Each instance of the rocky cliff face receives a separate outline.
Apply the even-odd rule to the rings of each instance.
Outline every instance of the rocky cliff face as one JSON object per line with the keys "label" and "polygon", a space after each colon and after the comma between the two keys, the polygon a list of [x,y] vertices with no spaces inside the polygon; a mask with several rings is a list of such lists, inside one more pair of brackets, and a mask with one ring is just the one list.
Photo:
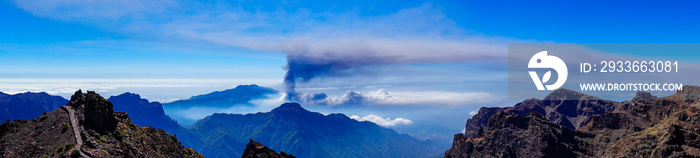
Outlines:
{"label": "rocky cliff face", "polygon": [[[685,86],[682,91],[670,96],[659,98],[653,96],[645,92],[639,92],[631,101],[613,102],[606,101],[593,97],[571,93],[564,95],[560,93],[550,95],[543,101],[530,99],[520,103],[515,107],[543,103],[548,106],[557,105],[554,110],[564,115],[566,119],[571,120],[570,115],[574,113],[582,120],[569,121],[574,122],[582,121],[572,128],[551,117],[544,117],[537,111],[525,114],[517,114],[522,111],[509,112],[513,107],[505,109],[490,116],[485,127],[478,129],[474,138],[460,133],[455,135],[453,147],[445,152],[445,157],[696,157],[700,156],[700,118],[700,110],[697,106],[700,98],[700,87],[694,86]],[[551,95],[580,98],[569,103]],[[560,109],[574,109],[576,110],[558,110]],[[564,105],[570,107],[558,107]]]}
{"label": "rocky cliff face", "polygon": [[98,94],[93,91],[88,91],[87,93],[83,93],[79,89],[71,98],[67,106],[71,107],[76,112],[78,119],[86,125],[91,127],[93,129],[104,131],[110,131],[114,130],[117,126],[118,122],[114,112],[112,103],[103,98]]}
{"label": "rocky cliff face", "polygon": [[250,143],[247,144],[245,149],[242,155],[242,158],[296,158],[295,156],[287,154],[283,152],[278,153],[271,149],[265,146],[258,142],[256,142],[251,139],[250,138]]}
{"label": "rocky cliff face", "polygon": [[588,144],[584,143],[579,143],[579,141],[592,137],[592,135],[576,131],[551,122],[538,113],[534,112],[523,115],[503,112],[502,111],[495,114],[489,119],[487,127],[482,130],[476,139],[469,138],[462,135],[456,136],[452,149],[445,152],[445,157],[576,157],[586,155]]}
{"label": "rocky cliff face", "polygon": [[112,104],[93,91],[85,93],[78,91],[72,97],[67,105],[32,120],[16,120],[12,122],[6,122],[0,125],[0,154],[4,157],[60,157],[71,156],[94,157],[204,157],[190,148],[186,148],[172,135],[168,135],[165,131],[148,127],[140,127],[133,124],[126,113],[114,112],[112,108]]}
{"label": "rocky cliff face", "polygon": [[163,108],[161,104],[157,102],[150,102],[139,95],[134,93],[124,93],[116,96],[112,96],[107,100],[114,104],[114,111],[121,112],[125,112],[129,113],[131,119],[136,125],[143,126],[151,126],[155,128],[159,128],[164,130],[172,134],[178,130],[182,128],[177,122],[167,115],[164,112]]}
{"label": "rocky cliff face", "polygon": [[542,100],[533,98],[521,102],[512,107],[487,107],[481,108],[477,114],[468,120],[465,129],[465,136],[472,138],[476,138],[476,133],[478,133],[479,129],[486,127],[487,120],[494,114],[499,111],[502,111],[522,115],[533,112],[539,113],[549,120],[560,125],[573,129],[577,129],[582,126],[584,122],[594,116],[602,114],[606,112],[611,112],[615,110],[617,102],[606,100],[591,96],[578,92],[566,89],[558,89],[551,93]]}
{"label": "rocky cliff face", "polygon": [[487,127],[486,126],[489,118],[496,113],[503,110],[508,109],[505,107],[483,107],[479,109],[478,113],[471,118],[467,120],[464,136],[472,138],[476,138],[477,134],[478,136],[479,129]]}

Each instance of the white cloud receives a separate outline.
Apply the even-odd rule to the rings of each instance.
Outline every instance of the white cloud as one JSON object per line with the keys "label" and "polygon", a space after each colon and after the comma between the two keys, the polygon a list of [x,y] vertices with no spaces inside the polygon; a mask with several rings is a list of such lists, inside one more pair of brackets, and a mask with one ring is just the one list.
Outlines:
{"label": "white cloud", "polygon": [[383,118],[379,116],[375,115],[369,115],[362,117],[360,117],[356,115],[351,115],[350,118],[353,119],[360,121],[369,121],[377,124],[378,125],[386,127],[390,127],[398,125],[408,125],[413,123],[413,121],[407,119],[401,118],[397,118],[393,119],[389,118]]}
{"label": "white cloud", "polygon": [[430,105],[459,106],[462,105],[477,105],[492,104],[497,101],[501,101],[501,99],[493,94],[480,92],[451,92],[429,91],[408,91],[404,92],[392,92],[393,97],[379,102],[380,103],[391,105],[417,104]]}
{"label": "white cloud", "polygon": [[401,91],[389,93],[386,89],[380,89],[379,90],[370,92],[366,94],[356,91],[347,91],[343,96],[328,96],[324,93],[308,94],[302,94],[299,98],[300,102],[333,106],[338,105],[352,104],[356,105],[360,104],[369,105],[410,105],[433,106],[452,106],[489,105],[494,104],[502,100],[495,95],[489,93],[475,92],[451,92],[429,91]]}
{"label": "white cloud", "polygon": [[[389,14],[363,17],[352,11],[336,13],[318,12],[304,8],[292,9],[288,8],[272,11],[251,11],[235,4],[215,4],[192,2],[185,4],[176,1],[168,0],[141,1],[137,0],[106,0],[102,1],[84,0],[54,0],[22,1],[16,0],[15,5],[35,15],[57,19],[88,22],[119,19],[123,22],[95,23],[109,30],[142,36],[146,34],[158,37],[173,37],[190,41],[205,41],[212,44],[238,47],[256,50],[283,52],[291,56],[313,59],[308,62],[338,62],[382,58],[386,60],[372,62],[389,63],[427,63],[460,62],[494,58],[505,59],[507,55],[507,43],[521,40],[470,34],[445,15],[440,7],[428,3],[412,8],[405,8]],[[185,13],[181,10],[192,10]]]}
{"label": "white cloud", "polygon": [[179,98],[170,98],[168,99],[154,99],[149,101],[163,103],[168,103],[180,100],[183,100]]}
{"label": "white cloud", "polygon": [[26,11],[38,16],[50,17],[58,19],[67,20],[87,19],[91,20],[116,19],[127,17],[132,18],[143,18],[146,14],[161,13],[169,7],[177,5],[173,0],[150,0],[146,1],[136,0],[33,0],[29,1],[21,0],[15,0],[14,4]]}
{"label": "white cloud", "polygon": [[181,125],[188,126],[196,122],[197,120],[202,119],[215,113],[245,114],[261,112],[270,111],[275,108],[284,103],[284,100],[280,100],[282,93],[277,93],[273,94],[268,94],[263,98],[255,99],[250,101],[250,104],[241,104],[231,105],[228,107],[203,107],[197,106],[184,108],[164,106],[164,112],[174,119],[176,119]]}
{"label": "white cloud", "polygon": [[[54,95],[59,95],[69,98],[73,93],[79,89],[99,92],[106,97],[113,94],[127,92],[127,91],[139,93],[146,98],[153,101],[162,101],[166,102],[170,101],[174,98],[186,98],[197,94],[200,92],[183,90],[182,89],[186,89],[207,87],[206,89],[213,87],[220,89],[232,88],[238,85],[245,84],[257,84],[263,86],[267,86],[279,84],[279,79],[252,79],[248,80],[244,79],[57,79],[49,78],[45,79],[27,78],[0,78],[0,92],[12,94],[27,92],[45,92]],[[172,94],[177,96],[160,96],[151,93],[155,92],[162,93],[166,89],[175,89],[173,88],[181,89]],[[154,91],[143,91],[143,89],[150,89]]]}
{"label": "white cloud", "polygon": [[[272,11],[260,10],[252,11],[235,4],[213,4],[194,2],[183,4],[169,0],[147,1],[138,1],[134,0],[94,2],[86,0],[68,1],[42,1],[31,2],[15,1],[17,6],[35,15],[49,18],[85,22],[112,31],[127,35],[144,36],[167,39],[166,41],[181,40],[197,44],[201,42],[221,46],[228,46],[245,49],[285,53],[289,62],[304,63],[296,73],[308,73],[295,75],[303,80],[317,79],[330,76],[347,77],[346,71],[353,75],[367,75],[353,70],[353,68],[407,64],[443,64],[447,63],[476,64],[504,64],[507,56],[507,43],[526,42],[522,40],[474,34],[459,26],[442,11],[441,7],[428,3],[410,8],[397,9],[392,13],[377,15],[361,16],[355,11],[339,12],[318,11],[305,8],[282,8]],[[390,93],[372,92],[365,94],[349,90],[345,95],[338,97],[327,97],[321,104],[333,105],[353,103],[369,103],[383,105],[431,105],[454,106],[488,104],[498,99],[490,93],[472,92],[408,91],[400,91]],[[320,72],[312,72],[303,68],[332,65],[329,69],[314,69]],[[100,23],[93,23],[102,20],[113,20],[118,22]],[[434,76],[425,80],[432,80],[443,76]],[[448,77],[455,73],[442,73]],[[132,8],[124,8],[124,6],[135,6]]]}
{"label": "white cloud", "polygon": [[469,112],[470,117],[471,116],[475,116],[474,115],[478,114],[478,111],[473,111]]}

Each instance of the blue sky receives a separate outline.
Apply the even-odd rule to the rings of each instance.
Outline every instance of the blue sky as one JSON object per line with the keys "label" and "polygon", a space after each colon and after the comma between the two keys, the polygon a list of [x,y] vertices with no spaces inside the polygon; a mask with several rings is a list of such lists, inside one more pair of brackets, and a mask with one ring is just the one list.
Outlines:
{"label": "blue sky", "polygon": [[[518,101],[507,100],[506,69],[507,43],[538,42],[579,43],[692,43],[700,41],[700,16],[693,1],[656,2],[652,1],[544,1],[530,2],[462,1],[241,1],[236,2],[159,0],[145,1],[130,0],[112,1],[50,1],[39,0],[35,1],[0,1],[0,76],[0,91],[12,93],[31,91],[45,91],[66,97],[79,88],[97,91],[107,96],[128,91],[138,93],[150,100],[170,101],[219,90],[229,89],[241,84],[259,84],[284,91],[285,67],[288,63],[304,63],[297,70],[308,70],[297,74],[295,91],[301,94],[326,93],[329,97],[322,106],[314,107],[323,112],[341,112],[363,116],[372,115],[395,118],[399,117],[459,128],[474,110],[481,106],[508,106]],[[372,107],[343,107],[348,91],[359,92]],[[434,110],[428,113],[450,113],[439,118],[422,117],[421,112]],[[455,121],[440,122],[448,118]]]}
{"label": "blue sky", "polygon": [[463,2],[461,16],[456,18],[467,28],[479,33],[523,39],[533,39],[541,41],[551,41],[561,43],[689,43],[698,42],[696,31],[690,31],[699,26],[698,10],[694,9],[698,2],[690,1],[611,1],[593,0],[591,1],[547,1],[525,2],[498,2],[494,1],[482,2],[467,1]]}

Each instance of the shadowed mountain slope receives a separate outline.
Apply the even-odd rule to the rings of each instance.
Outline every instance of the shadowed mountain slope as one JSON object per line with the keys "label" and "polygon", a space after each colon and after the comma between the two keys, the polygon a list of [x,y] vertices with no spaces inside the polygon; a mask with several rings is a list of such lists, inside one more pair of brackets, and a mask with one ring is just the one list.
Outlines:
{"label": "shadowed mountain slope", "polygon": [[253,139],[272,148],[301,157],[424,157],[436,155],[439,151],[434,144],[420,141],[405,134],[401,134],[367,121],[359,122],[341,114],[334,114],[324,115],[320,113],[308,111],[296,103],[286,103],[268,112],[249,114],[214,114],[199,121],[191,127],[192,132],[199,136],[206,143],[199,145],[190,145],[196,150],[209,157],[238,157],[242,155],[241,149],[245,149],[249,139]]}
{"label": "shadowed mountain slope", "polygon": [[131,119],[136,125],[145,126],[151,126],[155,128],[159,128],[168,131],[174,131],[182,127],[177,123],[177,122],[165,114],[161,104],[157,102],[150,102],[147,100],[142,98],[137,94],[127,92],[116,96],[112,96],[107,100],[111,102],[114,106],[114,111],[121,112],[125,112],[129,114]]}
{"label": "shadowed mountain slope", "polygon": [[61,106],[65,105],[69,101],[59,96],[52,96],[44,92],[36,93],[29,92],[25,93],[20,93],[12,95],[7,94],[0,92],[0,121],[12,120],[17,119],[32,119],[41,116],[45,112],[49,112],[57,109]]}
{"label": "shadowed mountain slope", "polygon": [[188,99],[175,101],[170,103],[165,103],[164,106],[171,108],[177,108],[200,107],[219,107],[226,108],[230,107],[234,105],[241,104],[245,105],[250,104],[251,100],[267,97],[264,95],[277,93],[278,91],[271,88],[264,87],[253,84],[254,85],[240,85],[235,88],[222,91],[218,91],[202,95],[194,96]]}
{"label": "shadowed mountain slope", "polygon": [[[515,106],[544,105],[558,105],[556,109],[569,109],[569,113],[578,115],[572,124],[567,124],[552,118],[544,117],[538,109],[522,115],[523,110],[515,110],[509,111],[512,107],[498,109],[489,117],[485,127],[479,128],[473,137],[463,134],[456,134],[454,139],[452,148],[445,152],[445,157],[696,157],[700,156],[700,112],[698,105],[700,97],[700,87],[694,86],[685,86],[682,91],[666,97],[658,98],[646,92],[638,92],[632,101],[616,102],[605,101],[598,98],[584,95],[573,95],[577,99],[567,103],[560,98],[551,96],[563,96],[555,91],[542,101],[534,99],[526,100]],[[558,111],[565,118],[569,120],[571,115]],[[575,128],[567,126],[573,124]],[[558,107],[562,105],[569,107]],[[571,95],[562,95],[566,97]]]}

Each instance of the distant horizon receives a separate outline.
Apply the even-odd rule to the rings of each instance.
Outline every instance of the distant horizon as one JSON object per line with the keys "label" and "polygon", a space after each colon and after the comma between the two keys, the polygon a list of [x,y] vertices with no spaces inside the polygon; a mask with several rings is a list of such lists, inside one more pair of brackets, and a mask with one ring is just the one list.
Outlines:
{"label": "distant horizon", "polygon": [[[5,93],[42,92],[67,98],[79,89],[94,91],[104,96],[114,96],[128,92],[139,94],[143,98],[165,104],[199,95],[232,89],[240,85],[258,85],[279,91],[274,93],[265,92],[234,101],[245,100],[245,104],[219,105],[199,105],[183,108],[164,108],[165,113],[187,124],[214,113],[251,113],[268,111],[286,101],[296,101],[308,109],[325,114],[342,113],[357,120],[370,120],[391,128],[422,128],[424,136],[438,135],[447,140],[465,127],[465,122],[483,107],[512,106],[523,100],[510,99],[512,88],[525,88],[520,98],[542,98],[552,91],[534,89],[529,76],[525,76],[526,84],[511,83],[512,43],[535,49],[526,44],[559,46],[603,54],[595,57],[596,62],[614,60],[609,57],[639,60],[678,58],[680,72],[655,75],[626,72],[600,77],[601,80],[623,80],[630,73],[651,78],[690,79],[700,77],[692,71],[700,69],[700,54],[695,52],[700,44],[700,12],[696,1],[653,2],[603,1],[513,1],[509,2],[432,0],[384,1],[365,0],[344,2],[328,1],[227,1],[137,0],[42,0],[32,1],[12,0],[0,2],[0,68],[0,91]],[[578,69],[578,61],[568,63],[569,84],[562,87],[572,89],[578,76],[585,76]],[[634,97],[634,92],[627,91],[611,94],[590,91],[585,93],[615,100]],[[577,60],[591,55],[574,51],[555,55],[565,59]],[[515,68],[529,69],[528,59]],[[528,51],[524,58],[531,59],[533,53],[546,50]],[[668,95],[670,91],[650,93],[656,95]],[[248,94],[254,90],[246,90],[236,94]],[[549,80],[551,73],[547,72],[543,80]],[[627,47],[616,47],[615,43],[623,43]],[[652,47],[666,44],[673,46],[669,47]],[[528,75],[528,71],[517,71],[521,74]]]}

